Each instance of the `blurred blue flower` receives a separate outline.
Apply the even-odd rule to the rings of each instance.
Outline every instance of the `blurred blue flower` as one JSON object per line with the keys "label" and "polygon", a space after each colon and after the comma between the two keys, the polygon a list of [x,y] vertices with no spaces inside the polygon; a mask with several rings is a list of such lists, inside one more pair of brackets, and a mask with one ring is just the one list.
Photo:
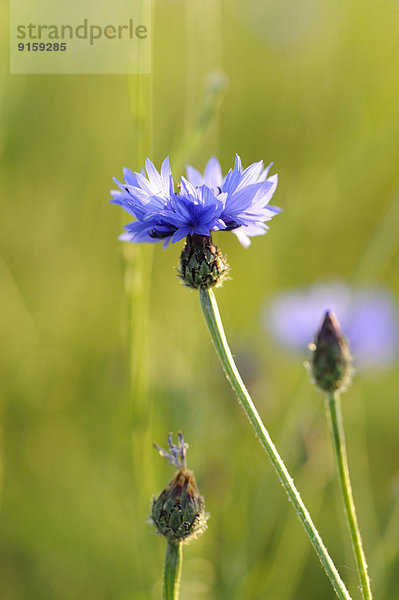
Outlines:
{"label": "blurred blue flower", "polygon": [[306,350],[308,344],[312,342],[326,310],[332,310],[336,313],[354,356],[354,363],[360,370],[372,367],[389,367],[397,361],[399,350],[399,318],[397,305],[390,291],[380,288],[359,288],[353,290],[343,282],[331,282],[329,283],[317,283],[306,289],[292,291],[276,296],[263,311],[263,325],[277,342],[290,349],[302,352]]}
{"label": "blurred blue flower", "polygon": [[112,202],[119,205],[137,219],[125,226],[125,232],[119,238],[125,241],[138,242],[153,242],[164,241],[166,246],[169,242],[174,243],[189,235],[195,234],[209,236],[212,231],[223,230],[234,231],[241,243],[246,247],[250,245],[250,236],[264,234],[268,228],[265,223],[281,210],[279,208],[267,206],[277,186],[277,175],[267,178],[270,165],[265,170],[262,161],[253,164],[246,169],[242,168],[241,160],[237,155],[234,166],[223,179],[219,162],[214,156],[209,160],[203,176],[191,166],[187,166],[187,179],[181,176],[179,190],[175,191],[168,157],[162,164],[160,173],[156,169],[151,161],[147,158],[145,165],[147,176],[143,173],[134,173],[128,169],[124,169],[124,183],[115,180],[120,189],[111,191]]}

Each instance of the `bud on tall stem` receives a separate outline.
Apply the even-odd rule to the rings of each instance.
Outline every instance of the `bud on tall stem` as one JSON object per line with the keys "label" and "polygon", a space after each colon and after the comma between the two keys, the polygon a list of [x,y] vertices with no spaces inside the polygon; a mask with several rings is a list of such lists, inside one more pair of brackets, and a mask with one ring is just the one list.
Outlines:
{"label": "bud on tall stem", "polygon": [[161,455],[166,458],[177,470],[165,489],[158,496],[153,498],[150,517],[158,532],[166,538],[167,544],[164,572],[164,600],[178,600],[182,560],[182,545],[199,536],[206,529],[209,516],[205,511],[204,499],[200,496],[193,473],[186,468],[186,451],[189,445],[184,442],[183,434],[179,432],[177,446],[172,441],[172,434],[168,435],[169,451],[164,450],[156,444],[154,445]]}
{"label": "bud on tall stem", "polygon": [[329,418],[335,457],[340,481],[344,507],[352,542],[353,549],[358,571],[363,600],[372,600],[372,595],[367,563],[363,547],[356,511],[351,484],[344,431],[340,395],[351,383],[352,371],[350,350],[337,319],[333,313],[327,311],[313,346],[312,373],[315,382],[322,392],[326,392],[326,399],[327,413]]}

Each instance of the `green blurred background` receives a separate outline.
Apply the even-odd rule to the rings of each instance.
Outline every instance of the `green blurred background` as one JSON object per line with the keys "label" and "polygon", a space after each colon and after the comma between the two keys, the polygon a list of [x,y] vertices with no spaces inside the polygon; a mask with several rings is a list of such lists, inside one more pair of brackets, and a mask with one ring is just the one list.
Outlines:
{"label": "green blurred background", "polygon": [[[139,169],[146,153],[158,164],[169,153],[177,176],[186,160],[202,169],[210,155],[217,154],[226,172],[238,151],[245,165],[260,159],[273,162],[281,180],[274,200],[285,212],[273,221],[268,236],[255,238],[250,249],[244,250],[233,235],[219,234],[215,240],[229,256],[233,279],[216,292],[232,349],[257,405],[355,599],[359,597],[357,578],[342,512],[322,398],[310,383],[301,361],[276,348],[261,327],[260,309],[275,293],[331,277],[357,284],[385,284],[399,298],[399,107],[399,4],[395,1],[333,2],[309,0],[296,4],[277,0],[162,0],[153,4],[153,74],[149,76],[4,76],[0,85],[1,133],[2,232],[0,249],[1,307],[1,460],[2,480],[0,597],[5,600],[155,600],[160,598],[164,543],[147,522],[150,498],[164,487],[173,472],[150,445],[153,440],[164,446],[168,432],[182,429],[190,445],[189,460],[211,516],[207,533],[185,550],[181,599],[290,600],[331,599],[335,596],[287,499],[224,378],[203,323],[198,296],[179,285],[175,269],[182,244],[168,248],[127,245],[116,240],[122,226],[121,210],[107,203],[113,175],[120,178],[123,166]],[[355,497],[376,599],[399,599],[399,436],[398,371],[358,374],[344,401],[345,424]],[[3,73],[8,70],[8,8],[1,5]]]}

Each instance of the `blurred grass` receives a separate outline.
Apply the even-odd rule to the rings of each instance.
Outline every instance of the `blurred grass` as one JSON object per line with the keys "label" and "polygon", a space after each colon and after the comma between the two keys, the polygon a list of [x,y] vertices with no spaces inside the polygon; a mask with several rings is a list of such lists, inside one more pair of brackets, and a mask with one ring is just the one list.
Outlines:
{"label": "blurred grass", "polygon": [[[137,407],[131,393],[130,333],[130,310],[136,318],[136,347],[148,349],[148,379],[143,383],[141,414],[145,424],[138,439],[165,443],[167,432],[181,428],[190,442],[189,459],[211,514],[208,533],[185,550],[182,597],[186,600],[217,598],[296,600],[334,596],[283,494],[226,383],[203,325],[197,295],[178,285],[175,269],[181,246],[155,247],[152,268],[148,249],[126,249],[116,240],[121,228],[121,213],[106,203],[112,176],[120,176],[123,165],[137,168],[148,145],[138,146],[135,91],[137,80],[116,76],[4,76],[1,87],[1,136],[2,234],[0,243],[1,311],[1,392],[3,490],[1,520],[0,596],[8,600],[86,600],[159,598],[164,545],[145,522],[150,493],[160,491],[172,473],[151,448],[131,453],[132,418]],[[394,2],[331,3],[308,0],[294,9],[288,2],[226,0],[222,5],[207,0],[202,11],[177,0],[155,4],[153,76],[140,80],[153,88],[153,158],[158,163],[188,137],[200,109],[203,78],[211,69],[223,67],[230,83],[218,116],[197,144],[190,160],[201,169],[212,152],[219,155],[225,171],[238,151],[246,164],[259,159],[273,160],[281,181],[274,201],[285,210],[272,224],[269,234],[244,251],[233,236],[217,234],[217,241],[229,257],[233,278],[217,294],[232,348],[257,405],[291,470],[333,556],[356,597],[356,575],[341,513],[322,399],[308,383],[300,358],[296,361],[274,348],[260,327],[260,308],[275,292],[331,276],[366,283],[385,283],[399,298],[397,218],[399,139],[398,5]],[[398,552],[398,371],[357,376],[344,401],[349,456],[360,522],[377,598],[392,600],[399,585]],[[143,313],[125,296],[125,252],[147,257],[131,264],[130,274],[152,288],[148,297],[137,294]],[[7,14],[2,7],[2,65],[6,74]],[[137,365],[133,385],[145,372]],[[140,332],[148,318],[148,337]],[[210,35],[200,36],[208,24]]]}

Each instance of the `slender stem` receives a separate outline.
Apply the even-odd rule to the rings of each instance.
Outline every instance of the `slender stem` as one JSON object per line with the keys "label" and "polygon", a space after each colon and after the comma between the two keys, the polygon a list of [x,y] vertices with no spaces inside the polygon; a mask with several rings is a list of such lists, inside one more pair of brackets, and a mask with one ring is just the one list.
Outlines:
{"label": "slender stem", "polygon": [[364,600],[372,600],[372,595],[368,573],[368,569],[357,519],[355,506],[351,486],[347,456],[342,414],[340,398],[338,393],[330,392],[327,397],[327,406],[330,418],[333,442],[343,497],[346,515],[351,535],[353,548],[355,556]]}
{"label": "slender stem", "polygon": [[200,297],[201,305],[210,334],[226,375],[234,390],[242,407],[263,447],[268,455],[277,474],[284,488],[293,504],[298,516],[302,523],[328,576],[337,595],[340,600],[352,600],[312,520],[288,471],[260,417],[243,382],[233,359],[224,331],[215,297],[212,290],[200,290]]}
{"label": "slender stem", "polygon": [[164,571],[164,577],[163,600],[179,600],[179,593],[181,573],[183,555],[182,548],[182,543],[172,543],[168,541],[166,551]]}

